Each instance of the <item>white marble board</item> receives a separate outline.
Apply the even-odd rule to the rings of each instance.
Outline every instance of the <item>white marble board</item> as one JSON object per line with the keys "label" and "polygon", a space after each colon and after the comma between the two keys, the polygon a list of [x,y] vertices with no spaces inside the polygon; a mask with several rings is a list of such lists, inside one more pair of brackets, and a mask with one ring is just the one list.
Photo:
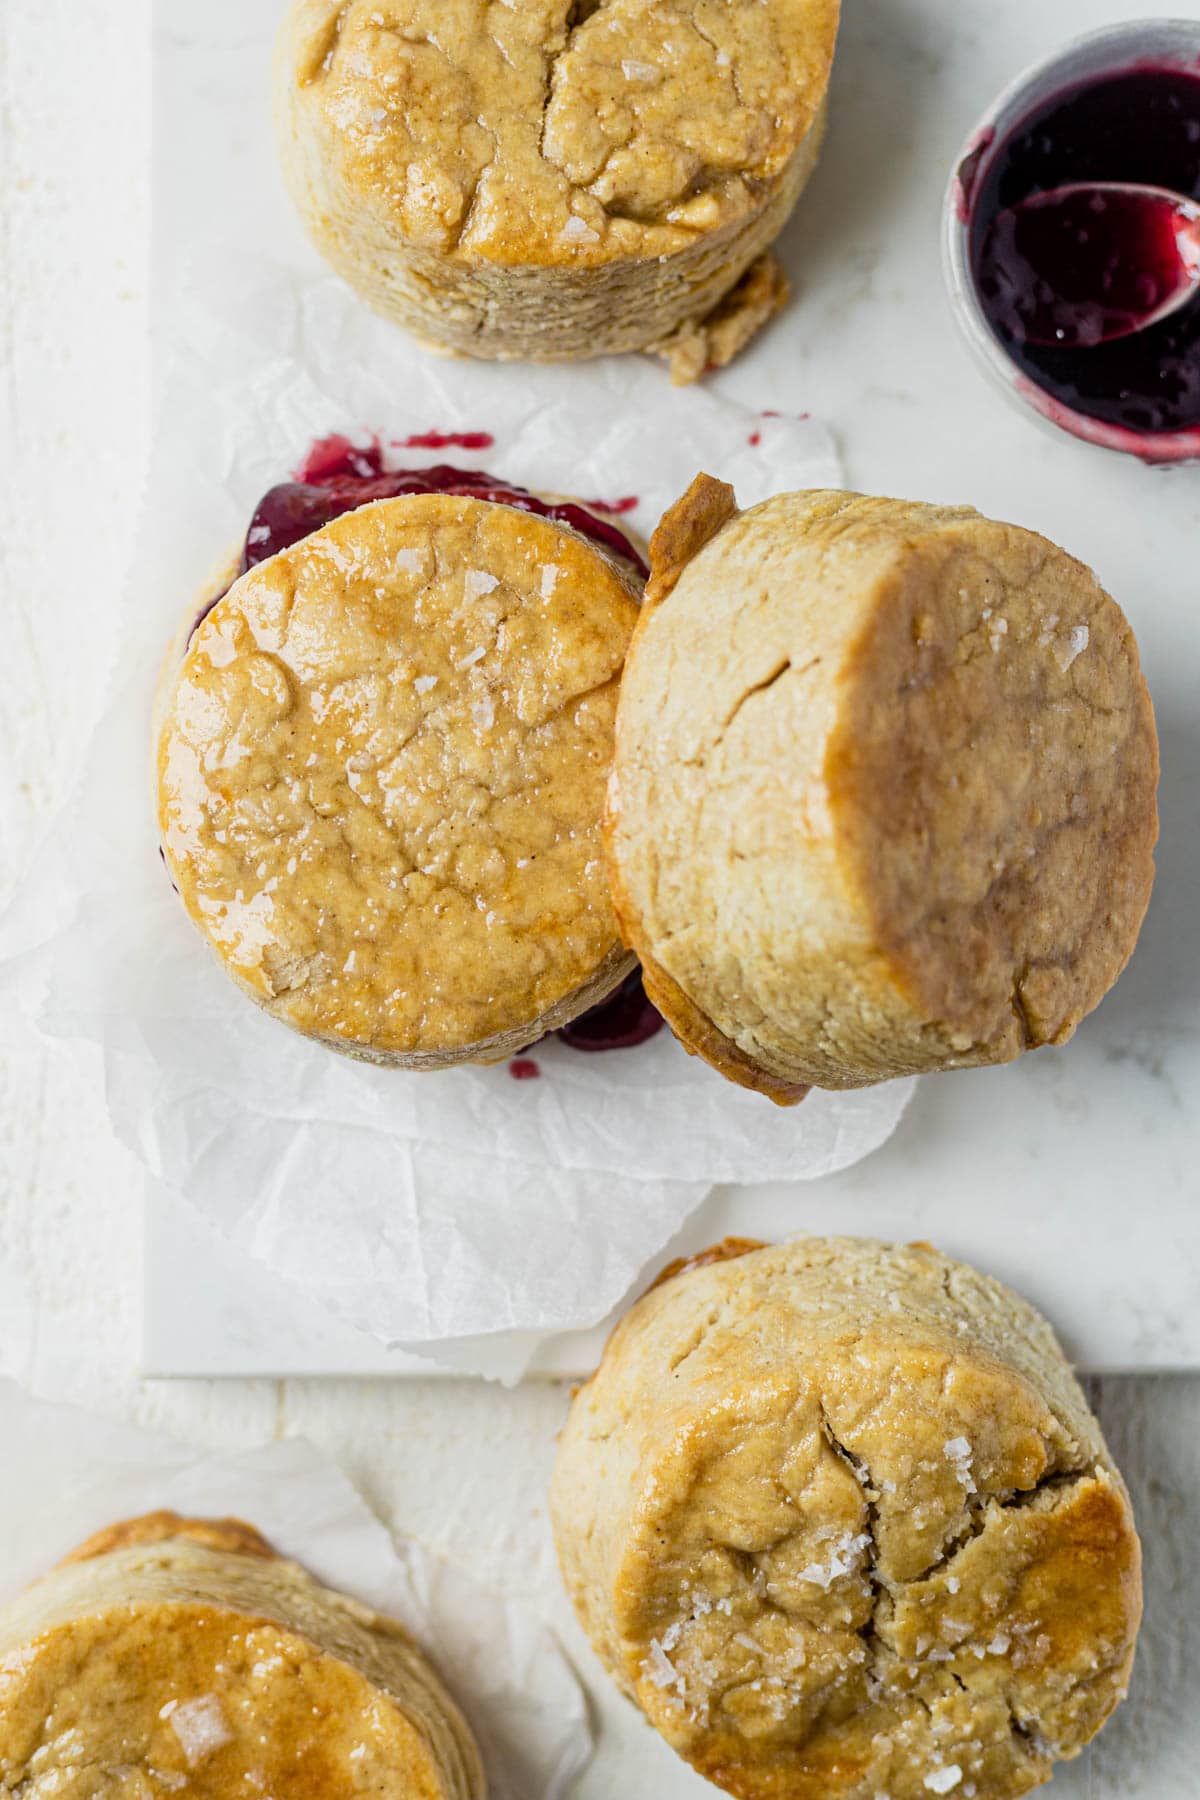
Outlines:
{"label": "white marble board", "polygon": [[[720,383],[747,404],[813,411],[837,430],[850,484],[869,490],[961,503],[1041,529],[1093,564],[1134,622],[1157,707],[1164,759],[1160,879],[1139,952],[1117,990],[1064,1050],[1039,1053],[1010,1068],[926,1080],[894,1139],[868,1162],[818,1184],[716,1195],[686,1234],[696,1245],[727,1229],[770,1237],[805,1228],[926,1237],[1003,1275],[1047,1309],[1082,1366],[1107,1370],[1200,1369],[1200,1013],[1200,554],[1200,469],[1157,472],[1051,435],[990,390],[971,362],[949,315],[940,272],[941,195],[959,145],[988,101],[1025,64],[1081,30],[1160,10],[1137,0],[1012,0],[1005,8],[946,8],[930,0],[848,0],[824,161],[782,244],[798,293],[784,318]],[[177,1208],[157,1205],[147,1241],[144,1367],[159,1374],[369,1373],[413,1367],[329,1321],[298,1324],[292,1301],[244,1266],[236,1271]],[[224,114],[244,84],[211,86],[214,135],[227,123],[246,156],[270,155],[266,129]],[[172,0],[158,10],[173,56],[187,56],[190,34],[204,32],[203,9]],[[274,0],[245,0],[236,54],[262,61]],[[595,1339],[582,1337],[547,1353],[551,1373],[587,1367]],[[187,1308],[175,1304],[184,1279],[191,1293]]]}

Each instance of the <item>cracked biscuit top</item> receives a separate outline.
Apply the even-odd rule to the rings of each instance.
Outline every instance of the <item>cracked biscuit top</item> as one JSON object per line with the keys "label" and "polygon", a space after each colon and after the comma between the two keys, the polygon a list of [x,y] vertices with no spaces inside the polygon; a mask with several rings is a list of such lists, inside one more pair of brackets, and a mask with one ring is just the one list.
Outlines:
{"label": "cracked biscuit top", "polygon": [[1158,756],[1153,717],[1130,624],[1088,569],[1041,536],[973,512],[831,491],[780,495],[736,517],[728,488],[701,477],[654,535],[651,583],[622,686],[607,839],[621,924],[647,970],[648,991],[686,1042],[743,1082],[787,1098],[788,1083],[848,1088],[897,1075],[1007,1061],[1031,1047],[1064,1042],[1115,981],[1135,945],[1153,882]]}
{"label": "cracked biscuit top", "polygon": [[807,136],[825,96],[836,37],[839,0],[764,0],[733,6],[726,0],[522,0],[520,6],[465,0],[302,0],[290,20],[286,44],[288,79],[341,192],[383,226],[439,253],[504,265],[590,265],[670,254],[747,216]]}
{"label": "cracked biscuit top", "polygon": [[1006,1800],[1035,1788],[1094,1735],[1125,1692],[1141,1610],[1140,1554],[1127,1493],[1048,1324],[1002,1285],[925,1247],[817,1238],[756,1250],[678,1275],[644,1296],[615,1331],[596,1376],[575,1398],[556,1466],[552,1506],[563,1569],[582,1623],[610,1670],[671,1744],[709,1778],[743,1800],[926,1800],[931,1794]]}
{"label": "cracked biscuit top", "polygon": [[234,1794],[268,1796],[273,1800],[351,1800],[366,1793],[384,1800],[484,1800],[486,1783],[469,1729],[425,1657],[400,1626],[320,1586],[299,1566],[275,1557],[254,1530],[228,1521],[212,1524],[161,1515],[114,1526],[0,1612],[0,1794],[45,1800],[155,1800],[175,1792],[195,1800],[229,1800]]}
{"label": "cracked biscuit top", "polygon": [[599,847],[599,823],[621,664],[637,610],[635,576],[568,527],[489,501],[432,495],[380,501],[345,515],[241,577],[196,628],[166,704],[158,745],[159,818],[163,852],[188,911],[233,977],[287,1024],[353,1053],[430,1067],[475,1053],[504,1055],[599,997],[625,970]]}

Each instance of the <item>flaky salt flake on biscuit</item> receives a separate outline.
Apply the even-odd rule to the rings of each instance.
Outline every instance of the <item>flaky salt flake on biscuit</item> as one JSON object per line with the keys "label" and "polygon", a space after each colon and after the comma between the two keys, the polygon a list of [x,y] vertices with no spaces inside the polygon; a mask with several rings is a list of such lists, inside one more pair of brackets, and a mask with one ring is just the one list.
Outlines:
{"label": "flaky salt flake on biscuit", "polygon": [[116,1524],[99,1534],[0,1612],[0,1791],[28,1797],[112,1795],[131,1800],[179,1790],[199,1800],[227,1800],[232,1793],[266,1793],[278,1800],[350,1800],[367,1793],[386,1800],[486,1800],[486,1779],[471,1730],[427,1658],[398,1623],[323,1587],[298,1566],[277,1556],[253,1527],[235,1521],[187,1519],[163,1512]]}
{"label": "flaky salt flake on biscuit", "polygon": [[157,793],[162,854],[186,908],[228,974],[268,1012],[302,1034],[358,1058],[416,1070],[504,1059],[603,999],[633,967],[619,936],[601,857],[600,824],[621,670],[642,587],[633,567],[566,525],[508,505],[459,495],[425,494],[376,501],[346,513],[242,575],[202,617],[164,688],[157,739]]}
{"label": "flaky salt flake on biscuit", "polygon": [[816,1237],[772,1248],[725,1244],[713,1260],[673,1266],[616,1326],[595,1376],[576,1393],[558,1449],[551,1512],[564,1579],[582,1625],[611,1676],[680,1755],[739,1800],[917,1800],[938,1792],[1012,1800],[1047,1781],[1056,1762],[1077,1755],[1125,1695],[1141,1611],[1141,1557],[1127,1491],[1049,1325],[1010,1289],[926,1246]]}
{"label": "flaky salt flake on biscuit", "polygon": [[674,380],[685,383],[730,360],[784,302],[787,282],[769,250],[812,173],[821,146],[840,0],[758,0],[752,5],[711,5],[708,0],[524,0],[518,7],[475,0],[294,0],[281,32],[276,61],[276,126],[285,180],[316,247],[372,306],[436,347],[476,357],[541,361],[650,349],[667,358]]}

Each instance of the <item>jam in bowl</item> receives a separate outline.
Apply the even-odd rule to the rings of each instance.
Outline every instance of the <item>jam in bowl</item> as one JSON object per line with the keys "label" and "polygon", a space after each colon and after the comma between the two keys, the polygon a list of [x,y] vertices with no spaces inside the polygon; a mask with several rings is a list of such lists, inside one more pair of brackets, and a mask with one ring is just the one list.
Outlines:
{"label": "jam in bowl", "polygon": [[[946,207],[948,277],[959,320],[983,362],[1008,391],[1048,421],[1092,443],[1162,465],[1200,458],[1200,298],[1189,278],[1196,239],[1170,201],[1200,203],[1200,22],[1164,21],[1119,26],[1081,39],[1016,84],[981,123],[957,166]],[[1138,195],[1137,189],[1158,190],[1162,201]]]}

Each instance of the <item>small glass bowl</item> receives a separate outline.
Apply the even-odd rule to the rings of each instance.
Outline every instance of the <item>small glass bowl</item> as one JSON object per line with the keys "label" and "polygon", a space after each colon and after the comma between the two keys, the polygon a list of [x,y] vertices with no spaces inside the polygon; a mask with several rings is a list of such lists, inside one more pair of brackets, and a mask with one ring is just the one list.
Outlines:
{"label": "small glass bowl", "polygon": [[955,165],[945,199],[943,243],[945,274],[954,314],[979,363],[996,385],[1025,411],[1089,444],[1135,456],[1144,462],[1166,467],[1200,460],[1200,429],[1144,434],[1082,414],[1043,390],[1015,363],[1002,339],[994,332],[981,303],[974,278],[971,255],[972,196],[978,192],[994,150],[1004,145],[1023,120],[1043,103],[1065,89],[1147,63],[1195,71],[1200,64],[1200,20],[1164,19],[1127,22],[1082,35],[1024,72],[992,104],[971,133]]}

